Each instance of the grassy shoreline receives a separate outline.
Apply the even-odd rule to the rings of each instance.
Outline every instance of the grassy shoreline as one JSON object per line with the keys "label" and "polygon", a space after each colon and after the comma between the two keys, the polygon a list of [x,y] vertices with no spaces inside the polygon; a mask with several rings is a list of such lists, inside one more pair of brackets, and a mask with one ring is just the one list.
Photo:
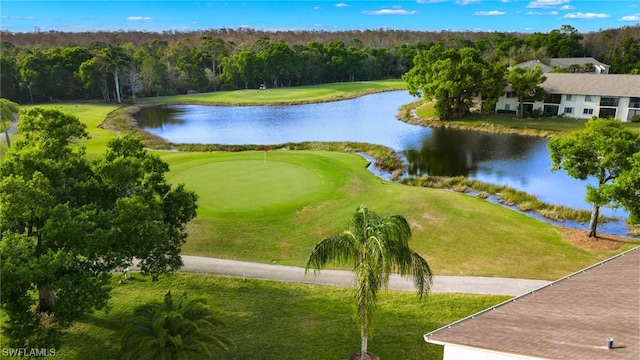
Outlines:
{"label": "grassy shoreline", "polygon": [[[420,99],[402,107],[398,116],[399,120],[416,125],[434,127],[443,127],[495,133],[516,134],[528,136],[550,137],[564,134],[584,128],[586,120],[563,117],[517,119],[513,115],[499,114],[485,114],[473,113],[461,119],[443,121],[436,118],[433,108],[421,113],[420,108],[427,107],[432,103]],[[640,134],[640,123],[622,123],[627,129]]]}
{"label": "grassy shoreline", "polygon": [[[258,90],[243,90],[142,99],[139,104],[114,108],[99,126],[115,134],[132,133],[142,137],[147,147],[157,150],[173,150],[195,152],[209,152],[213,151],[228,152],[248,151],[264,149],[265,144],[237,145],[197,144],[174,144],[138,128],[134,118],[136,113],[145,107],[163,104],[240,105],[271,105],[294,104],[341,100],[379,92],[403,89],[404,85],[399,79],[373,82],[341,83],[291,88],[279,88],[266,91]],[[421,99],[401,107],[397,119],[416,125],[435,127],[447,127],[479,131],[549,137],[582,128],[585,121],[572,119],[515,119],[509,115],[494,115],[487,117],[478,114],[454,121],[439,121],[422,117],[416,109],[426,104]],[[373,166],[385,173],[389,173],[392,180],[408,185],[429,186],[437,183],[434,187],[456,190],[461,188],[452,181],[420,181],[404,179],[405,167],[400,155],[391,149],[381,145],[351,142],[304,142],[269,145],[270,148],[293,150],[322,150],[365,154],[373,159]],[[517,207],[523,211],[531,211],[556,222],[566,220],[584,222],[588,215],[585,211],[570,209],[554,204],[542,202],[533,195],[521,194],[516,189],[504,187],[498,194],[500,201]],[[471,188],[483,190],[494,185],[468,181],[474,184]],[[640,132],[640,124],[627,124],[630,129]],[[612,220],[602,217],[601,222]]]}

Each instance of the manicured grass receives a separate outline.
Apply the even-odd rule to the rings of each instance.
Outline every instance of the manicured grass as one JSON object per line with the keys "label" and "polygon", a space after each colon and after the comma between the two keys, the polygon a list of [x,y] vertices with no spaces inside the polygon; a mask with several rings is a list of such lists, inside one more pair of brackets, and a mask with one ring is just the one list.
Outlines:
{"label": "manicured grass", "polygon": [[[109,312],[99,311],[75,323],[65,338],[65,345],[55,354],[58,359],[115,359],[120,346],[120,336],[124,328],[131,320],[134,308],[147,302],[160,302],[168,290],[177,296],[186,291],[190,298],[205,297],[215,314],[225,320],[228,325],[220,332],[235,342],[236,347],[227,352],[218,353],[214,358],[229,359],[273,359],[312,360],[347,359],[351,353],[360,350],[360,334],[353,318],[354,311],[352,293],[343,288],[187,274],[179,274],[153,282],[147,278],[135,274],[125,285],[114,282],[113,298]],[[379,305],[374,315],[374,332],[368,348],[382,359],[442,359],[442,347],[425,343],[423,334],[508,299],[509,297],[447,294],[432,294],[421,300],[412,292],[382,291],[379,296]]]}
{"label": "manicured grass", "polygon": [[[443,190],[407,186],[380,180],[365,168],[366,161],[358,155],[323,151],[286,151],[270,150],[266,167],[262,162],[263,152],[221,153],[159,153],[172,169],[167,180],[199,190],[199,216],[189,224],[189,238],[183,249],[183,253],[270,263],[303,266],[313,245],[323,238],[344,230],[357,206],[364,204],[382,214],[402,214],[408,219],[413,231],[412,247],[428,260],[437,275],[466,275],[516,277],[553,280],[610,256],[614,253],[581,249],[567,242],[558,228],[470,195]],[[279,179],[271,168],[285,167],[286,171],[301,172],[311,179],[294,186],[295,181]],[[253,196],[261,200],[262,206],[247,206]],[[265,184],[255,185],[257,172],[265,178]],[[269,200],[263,197],[265,188],[275,195]],[[299,194],[296,199],[288,196],[288,192]]]}
{"label": "manicured grass", "polygon": [[235,105],[259,105],[292,104],[333,101],[351,98],[368,93],[406,89],[403,80],[383,80],[381,81],[359,82],[349,82],[296,87],[285,87],[262,90],[253,89],[197,94],[160,97],[141,99],[141,102],[166,103],[220,104]]}
{"label": "manicured grass", "polygon": [[[121,105],[100,103],[96,102],[80,102],[76,103],[67,103],[45,104],[33,105],[48,108],[57,109],[66,113],[69,113],[79,117],[81,121],[87,125],[87,131],[91,139],[81,141],[86,147],[88,156],[96,156],[104,152],[107,142],[116,136],[114,133],[99,127],[108,115],[111,112],[121,107]],[[12,143],[21,137],[19,132],[11,135]],[[3,147],[2,152],[7,151]],[[6,146],[4,142],[1,145]]]}

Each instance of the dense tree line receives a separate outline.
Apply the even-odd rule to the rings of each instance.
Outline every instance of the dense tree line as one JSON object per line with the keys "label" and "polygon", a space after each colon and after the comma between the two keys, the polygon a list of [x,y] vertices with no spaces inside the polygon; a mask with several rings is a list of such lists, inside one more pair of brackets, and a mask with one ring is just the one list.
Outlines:
{"label": "dense tree line", "polygon": [[640,73],[640,26],[583,35],[571,26],[563,26],[548,33],[520,34],[515,33],[423,32],[380,30],[337,32],[296,31],[266,32],[247,29],[226,29],[192,32],[109,32],[75,33],[51,32],[18,33],[2,32],[0,67],[1,96],[19,103],[27,103],[82,99],[100,99],[117,102],[134,101],[137,96],[157,96],[181,93],[256,88],[262,84],[271,87],[304,85],[343,81],[354,81],[399,78],[413,68],[415,57],[437,45],[449,49],[472,48],[486,63],[507,65],[533,59],[544,60],[551,57],[573,57],[592,56],[611,65],[614,73]]}

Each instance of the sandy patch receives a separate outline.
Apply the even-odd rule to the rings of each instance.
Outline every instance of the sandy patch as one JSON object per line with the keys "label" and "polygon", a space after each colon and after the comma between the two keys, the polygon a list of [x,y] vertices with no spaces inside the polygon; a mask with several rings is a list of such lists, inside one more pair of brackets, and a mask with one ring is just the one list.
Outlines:
{"label": "sandy patch", "polygon": [[604,234],[600,234],[595,238],[591,238],[587,236],[587,231],[569,228],[564,228],[562,231],[563,235],[568,241],[577,246],[585,249],[602,250],[617,250],[625,244],[634,241],[631,239],[620,236]]}

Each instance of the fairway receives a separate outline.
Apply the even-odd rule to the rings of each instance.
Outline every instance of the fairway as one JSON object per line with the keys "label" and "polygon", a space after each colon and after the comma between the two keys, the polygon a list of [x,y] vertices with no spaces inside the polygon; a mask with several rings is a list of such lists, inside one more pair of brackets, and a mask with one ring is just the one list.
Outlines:
{"label": "fairway", "polygon": [[[295,207],[312,199],[314,193],[321,192],[325,179],[321,173],[315,172],[305,166],[279,160],[273,153],[268,154],[268,160],[260,159],[261,154],[252,153],[256,159],[249,158],[238,161],[223,160],[219,161],[213,160],[189,168],[174,175],[172,181],[180,183],[190,182],[190,190],[195,191],[199,196],[201,204],[215,204],[215,212],[254,212],[258,210],[268,210],[274,207]],[[199,179],[195,181],[190,179]]]}

